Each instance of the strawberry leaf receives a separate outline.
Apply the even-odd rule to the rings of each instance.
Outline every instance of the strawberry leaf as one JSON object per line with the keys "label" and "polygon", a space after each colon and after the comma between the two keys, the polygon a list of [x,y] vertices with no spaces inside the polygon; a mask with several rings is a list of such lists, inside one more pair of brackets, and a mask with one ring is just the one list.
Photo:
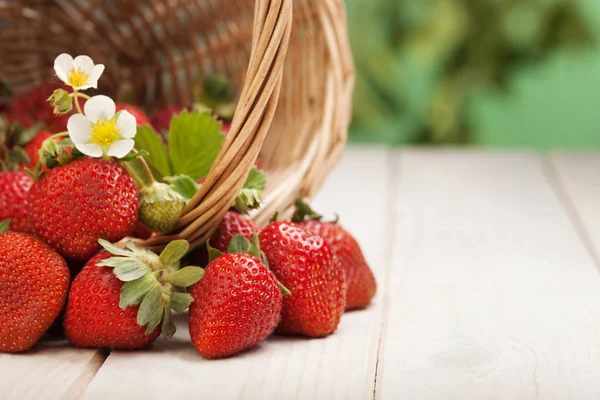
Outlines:
{"label": "strawberry leaf", "polygon": [[117,277],[117,278],[123,282],[127,282],[135,280],[151,272],[151,269],[145,264],[135,259],[127,258],[129,259],[123,258],[121,262],[114,268],[113,272]]}
{"label": "strawberry leaf", "polygon": [[171,299],[170,305],[172,309],[178,312],[182,312],[189,308],[189,307],[194,300],[191,294],[185,293],[176,292],[172,294]]}
{"label": "strawberry leaf", "polygon": [[127,257],[131,255],[131,252],[127,250],[121,248],[111,243],[104,239],[99,239],[98,242],[103,248],[111,254],[118,256],[122,256]]}
{"label": "strawberry leaf", "polygon": [[199,189],[200,185],[190,177],[186,175],[176,175],[178,176],[166,177],[163,179],[170,184],[173,189],[183,196],[187,203],[196,193]]}
{"label": "strawberry leaf", "polygon": [[228,253],[246,253],[250,249],[251,245],[250,241],[242,235],[236,233],[232,238],[229,244],[228,249]]}
{"label": "strawberry leaf", "polygon": [[161,331],[163,335],[166,339],[171,339],[174,335],[176,331],[176,327],[172,320],[172,315],[171,308],[165,306],[163,313],[162,323],[161,327]]}
{"label": "strawberry leaf", "polygon": [[246,189],[254,189],[262,192],[265,188],[267,179],[263,171],[260,170],[255,167],[253,167],[250,172],[247,178],[243,187]]}
{"label": "strawberry leaf", "polygon": [[[157,285],[152,288],[144,297],[140,305],[137,316],[137,321],[138,325],[143,326],[149,324],[151,321],[155,322],[158,315],[159,323],[162,316],[162,293],[161,286]],[[158,321],[154,326],[158,325]]]}
{"label": "strawberry leaf", "polygon": [[164,176],[168,176],[173,175],[170,165],[169,159],[165,145],[159,134],[151,127],[147,125],[137,127],[137,133],[135,137],[135,148],[139,151],[143,150],[149,153],[145,158],[147,162],[152,170],[154,176],[158,179],[160,179]]}
{"label": "strawberry leaf", "polygon": [[188,252],[189,248],[189,243],[185,240],[176,240],[169,243],[165,248],[160,255],[160,259],[161,263],[165,266],[169,266],[174,264],[180,260]]}
{"label": "strawberry leaf", "polygon": [[9,231],[9,228],[11,220],[9,219],[7,219],[0,222],[0,233],[4,233]]}
{"label": "strawberry leaf", "polygon": [[140,303],[148,293],[151,290],[155,287],[161,285],[153,274],[146,274],[140,278],[125,283],[122,287],[119,306],[123,310],[129,306],[140,304]]}
{"label": "strawberry leaf", "polygon": [[210,115],[197,112],[190,112],[184,111],[171,120],[169,139],[169,149],[171,165],[173,173],[164,175],[187,175],[195,181],[207,175],[220,149],[223,139],[221,132],[221,123]]}
{"label": "strawberry leaf", "polygon": [[196,283],[201,280],[204,275],[204,269],[194,266],[187,266],[173,273],[169,278],[170,283],[176,286],[183,287],[188,287]]}
{"label": "strawberry leaf", "polygon": [[219,250],[214,248],[211,246],[210,245],[209,241],[207,241],[206,244],[207,250],[209,257],[209,262],[211,262],[215,260],[217,258],[223,255],[224,253]]}

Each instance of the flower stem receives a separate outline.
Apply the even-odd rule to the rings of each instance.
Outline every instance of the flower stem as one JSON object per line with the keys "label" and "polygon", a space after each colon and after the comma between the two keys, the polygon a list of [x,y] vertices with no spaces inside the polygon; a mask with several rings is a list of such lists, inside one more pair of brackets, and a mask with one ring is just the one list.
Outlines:
{"label": "flower stem", "polygon": [[[146,173],[148,180],[148,184],[151,184],[155,182],[155,178],[154,178],[149,166],[143,156],[139,156],[141,157],[138,157]],[[137,149],[136,151],[135,147],[132,151],[135,153],[137,153]]]}
{"label": "flower stem", "polygon": [[66,131],[65,131],[58,133],[51,136],[47,139],[45,140],[53,140],[57,138],[66,137],[70,136],[68,135],[70,134]]}
{"label": "flower stem", "polygon": [[83,114],[83,112],[80,105],[79,106],[78,97],[86,98],[83,96],[86,96],[89,100],[89,96],[82,94],[81,94],[75,89],[74,88],[73,95],[73,96],[75,104],[77,111],[81,114]]}
{"label": "flower stem", "polygon": [[145,186],[146,182],[139,176],[133,167],[127,162],[120,163],[128,172],[133,178],[136,182],[139,187],[141,187]]}

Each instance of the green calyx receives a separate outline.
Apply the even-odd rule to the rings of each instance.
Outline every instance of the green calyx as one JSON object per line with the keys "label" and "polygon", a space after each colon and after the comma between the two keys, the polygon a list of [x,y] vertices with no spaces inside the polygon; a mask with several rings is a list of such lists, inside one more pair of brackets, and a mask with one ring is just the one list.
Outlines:
{"label": "green calyx", "polygon": [[189,249],[189,243],[184,240],[171,241],[159,256],[148,249],[138,247],[132,242],[127,242],[124,249],[100,238],[99,243],[112,256],[100,262],[97,266],[113,268],[114,275],[124,283],[122,287],[119,306],[124,309],[130,306],[139,305],[137,317],[137,323],[141,326],[146,326],[146,335],[150,334],[160,325],[163,336],[168,339],[172,337],[175,332],[175,326],[172,320],[172,310],[180,312],[188,308],[194,299],[184,289],[199,281],[204,276],[204,271],[201,267],[191,266],[181,268],[181,260]]}
{"label": "green calyx", "polygon": [[260,208],[263,202],[262,193],[264,191],[266,184],[266,175],[255,167],[253,167],[250,172],[241,191],[235,200],[233,205],[241,214],[247,214],[252,210]]}
{"label": "green calyx", "polygon": [[167,232],[171,230],[176,226],[185,205],[185,198],[167,184],[158,182],[154,182],[140,189],[139,206],[138,212],[140,220],[149,228],[154,231],[161,232]]}
{"label": "green calyx", "polygon": [[56,89],[53,93],[47,100],[52,108],[55,115],[63,115],[68,113],[72,111],[73,105],[73,99],[68,92],[62,89]]}
{"label": "green calyx", "polygon": [[5,233],[9,231],[11,219],[7,219],[0,222],[0,233]]}
{"label": "green calyx", "polygon": [[[228,247],[228,253],[249,254],[259,259],[269,268],[269,264],[266,255],[261,249],[257,233],[255,232],[253,235],[252,241],[248,240],[245,236],[238,234],[234,235],[231,240]],[[209,242],[207,242],[207,246],[209,257],[209,262],[211,262],[224,254],[224,253],[210,246]],[[288,296],[292,294],[282,283],[277,280],[281,292],[283,296]]]}
{"label": "green calyx", "polygon": [[292,222],[301,222],[307,220],[319,220],[323,217],[316,212],[305,202],[300,198],[296,198],[295,205],[296,209],[292,217]]}

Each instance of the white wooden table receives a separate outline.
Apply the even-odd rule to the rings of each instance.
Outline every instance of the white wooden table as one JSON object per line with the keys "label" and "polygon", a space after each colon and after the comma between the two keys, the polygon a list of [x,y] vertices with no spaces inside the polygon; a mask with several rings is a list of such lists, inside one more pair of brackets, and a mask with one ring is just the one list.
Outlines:
{"label": "white wooden table", "polygon": [[177,336],[172,342],[158,341],[150,350],[134,352],[115,351],[108,355],[98,351],[72,349],[63,344],[45,345],[25,355],[0,355],[0,399],[254,399],[458,399],[548,399],[600,400],[600,167],[600,154],[562,154],[540,155],[524,151],[350,149],[314,204],[325,212],[340,212],[342,223],[358,237],[381,286],[373,307],[345,315],[337,333],[325,339],[293,339],[274,337],[241,356],[219,361],[204,361],[192,348],[182,319]]}

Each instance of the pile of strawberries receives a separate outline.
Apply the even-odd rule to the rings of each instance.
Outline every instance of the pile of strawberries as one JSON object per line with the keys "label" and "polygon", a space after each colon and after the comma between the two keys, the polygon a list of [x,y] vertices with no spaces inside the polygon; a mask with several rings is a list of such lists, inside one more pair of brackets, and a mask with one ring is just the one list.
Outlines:
{"label": "pile of strawberries", "polygon": [[[299,199],[292,221],[275,221],[261,229],[245,215],[246,207],[232,207],[206,244],[192,250],[185,240],[174,240],[159,255],[139,244],[153,232],[142,212],[144,191],[129,170],[114,159],[85,157],[68,143],[53,139],[57,130],[65,126],[65,115],[57,116],[40,111],[40,90],[47,97],[48,87],[43,86],[14,100],[4,119],[0,158],[4,171],[0,172],[0,242],[0,352],[22,352],[30,349],[45,336],[63,334],[72,346],[117,349],[138,349],[146,347],[162,334],[167,340],[176,332],[172,314],[188,312],[191,341],[197,351],[207,358],[227,357],[254,346],[273,333],[323,337],[335,331],[345,310],[367,308],[376,293],[376,282],[355,239],[336,222],[326,222]],[[139,127],[154,125],[157,131],[168,131],[168,122],[182,110],[171,108],[159,111],[152,119],[135,107],[123,104],[116,107],[135,116]],[[183,207],[185,196],[175,195],[153,206],[152,215],[160,214],[161,207]],[[33,134],[26,130],[40,122],[49,130]],[[203,179],[194,179],[190,186],[196,191]],[[56,159],[45,159],[49,149],[55,151]],[[260,195],[245,193],[255,201],[260,201]]]}

